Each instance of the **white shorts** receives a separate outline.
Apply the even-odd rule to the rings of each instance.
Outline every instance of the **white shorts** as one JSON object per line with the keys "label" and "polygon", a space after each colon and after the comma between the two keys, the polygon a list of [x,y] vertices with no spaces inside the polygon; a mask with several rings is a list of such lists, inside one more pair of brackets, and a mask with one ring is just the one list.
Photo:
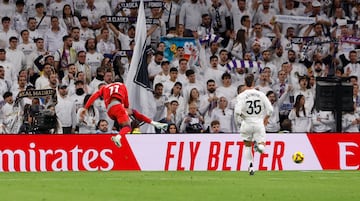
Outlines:
{"label": "white shorts", "polygon": [[244,141],[249,141],[264,142],[266,141],[265,136],[266,134],[265,127],[262,122],[260,123],[251,123],[245,122],[243,121],[241,125],[240,131],[241,137],[242,137]]}

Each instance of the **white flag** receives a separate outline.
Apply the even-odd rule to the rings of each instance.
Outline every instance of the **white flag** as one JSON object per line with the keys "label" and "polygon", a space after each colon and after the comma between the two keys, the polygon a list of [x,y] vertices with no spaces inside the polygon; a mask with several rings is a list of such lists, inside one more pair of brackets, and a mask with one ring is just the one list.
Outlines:
{"label": "white flag", "polygon": [[[156,111],[156,107],[152,91],[149,80],[148,74],[148,70],[146,48],[146,42],[147,34],[145,14],[143,0],[141,0],[139,7],[135,33],[135,45],[131,62],[125,85],[127,86],[129,99],[130,107],[137,110],[147,116],[153,118]],[[141,131],[144,132],[150,132],[147,126],[142,126]]]}

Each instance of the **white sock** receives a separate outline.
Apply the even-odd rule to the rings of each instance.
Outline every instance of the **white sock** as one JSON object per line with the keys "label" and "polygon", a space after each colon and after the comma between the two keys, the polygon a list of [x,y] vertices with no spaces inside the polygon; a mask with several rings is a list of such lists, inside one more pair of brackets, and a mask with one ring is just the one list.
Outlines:
{"label": "white sock", "polygon": [[249,165],[253,162],[252,148],[251,146],[247,147],[249,146],[245,146],[244,151],[245,158],[247,161]]}

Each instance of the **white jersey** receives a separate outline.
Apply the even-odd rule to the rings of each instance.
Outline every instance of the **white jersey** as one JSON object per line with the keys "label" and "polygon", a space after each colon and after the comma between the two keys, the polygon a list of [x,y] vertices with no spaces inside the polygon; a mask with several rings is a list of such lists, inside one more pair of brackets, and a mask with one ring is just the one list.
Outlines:
{"label": "white jersey", "polygon": [[266,96],[265,95],[265,94],[255,89],[248,89],[241,93],[237,96],[237,103],[235,106],[235,113],[236,115],[240,115],[244,122],[249,123],[257,123],[261,122],[262,125],[263,121],[263,120],[266,115],[272,116],[271,115],[273,111],[273,108],[270,102]]}
{"label": "white jersey", "polygon": [[[255,89],[248,89],[241,93],[237,97],[237,102],[235,106],[235,117],[240,124],[241,122],[240,133],[244,141],[248,141],[265,142],[265,136],[266,132],[264,123],[263,123],[265,115],[271,116],[272,112],[273,112],[273,108],[270,102],[263,92],[261,92]],[[240,117],[241,119],[237,118]]]}

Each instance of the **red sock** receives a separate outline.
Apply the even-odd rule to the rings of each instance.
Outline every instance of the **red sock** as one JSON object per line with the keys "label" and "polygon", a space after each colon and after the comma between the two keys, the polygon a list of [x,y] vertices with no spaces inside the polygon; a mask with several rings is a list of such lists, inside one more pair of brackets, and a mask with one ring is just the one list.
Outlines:
{"label": "red sock", "polygon": [[135,118],[136,119],[140,121],[142,121],[146,123],[150,124],[152,120],[148,117],[146,116],[134,109],[132,109],[133,115]]}
{"label": "red sock", "polygon": [[129,125],[125,125],[127,126],[123,126],[120,130],[119,133],[122,137],[123,136],[131,132],[131,127]]}

